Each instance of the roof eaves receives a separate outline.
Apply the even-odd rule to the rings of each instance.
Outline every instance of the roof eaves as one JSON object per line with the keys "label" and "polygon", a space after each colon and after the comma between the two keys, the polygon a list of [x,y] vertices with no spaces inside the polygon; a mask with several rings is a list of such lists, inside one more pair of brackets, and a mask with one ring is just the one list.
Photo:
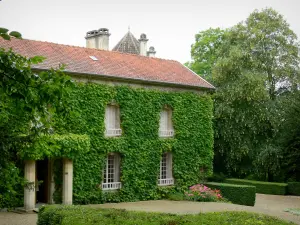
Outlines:
{"label": "roof eaves", "polygon": [[204,79],[199,75],[192,70],[186,66],[182,64],[180,65],[182,65],[190,71],[193,73],[191,74],[193,74],[208,84],[213,88],[211,89],[217,89],[213,86],[215,85],[213,85]]}
{"label": "roof eaves", "polygon": [[[111,75],[103,75],[97,74],[85,73],[79,72],[81,73],[70,71],[64,70],[65,73],[70,75],[81,76],[92,77],[95,79],[102,79],[107,80],[111,79],[116,81],[131,82],[139,84],[151,85],[155,85],[165,87],[172,87],[183,88],[189,90],[198,90],[198,91],[202,90],[208,91],[210,92],[215,90],[215,88],[211,88],[207,87],[192,85],[182,84],[171,82],[165,82],[152,80],[148,80],[137,78],[132,78],[122,77]],[[47,69],[36,68],[32,68],[33,70],[42,71],[47,71]]]}

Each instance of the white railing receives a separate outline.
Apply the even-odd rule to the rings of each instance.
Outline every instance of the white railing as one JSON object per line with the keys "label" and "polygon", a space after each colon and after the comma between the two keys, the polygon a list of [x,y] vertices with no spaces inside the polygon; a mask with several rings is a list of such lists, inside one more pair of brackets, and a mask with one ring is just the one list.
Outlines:
{"label": "white railing", "polygon": [[165,179],[159,179],[158,181],[158,185],[163,186],[169,185],[173,185],[174,183],[174,179],[172,178],[169,178]]}
{"label": "white railing", "polygon": [[174,135],[174,130],[159,130],[159,136],[162,137],[173,137]]}
{"label": "white railing", "polygon": [[102,183],[102,190],[114,190],[121,189],[122,184],[120,183],[122,182],[114,182],[110,183]]}
{"label": "white railing", "polygon": [[122,130],[120,129],[109,129],[105,130],[105,135],[108,136],[121,136],[122,134]]}

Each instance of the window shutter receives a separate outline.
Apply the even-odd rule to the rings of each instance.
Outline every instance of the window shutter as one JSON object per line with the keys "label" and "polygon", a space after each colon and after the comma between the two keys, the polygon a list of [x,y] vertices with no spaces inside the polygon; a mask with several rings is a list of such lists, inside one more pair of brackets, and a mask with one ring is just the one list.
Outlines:
{"label": "window shutter", "polygon": [[173,130],[172,117],[172,111],[170,110],[168,110],[167,115],[167,130]]}
{"label": "window shutter", "polygon": [[160,122],[160,130],[167,130],[167,122],[168,124],[167,117],[167,112],[168,111],[165,110],[161,111]]}
{"label": "window shutter", "polygon": [[108,105],[105,109],[105,129],[108,130],[109,126],[109,112],[110,110]]}
{"label": "window shutter", "polygon": [[120,161],[121,159],[119,154],[115,154],[114,157],[114,182],[120,182]]}
{"label": "window shutter", "polygon": [[103,183],[107,183],[108,181],[108,155],[106,158],[106,161],[103,172],[103,176],[104,180],[103,178]]}
{"label": "window shutter", "polygon": [[167,178],[173,178],[172,169],[172,153],[167,153],[167,172],[166,170],[167,174]]}
{"label": "window shutter", "polygon": [[111,129],[115,129],[115,116],[116,118],[115,113],[115,107],[114,106],[110,106],[110,127]]}
{"label": "window shutter", "polygon": [[115,115],[115,129],[120,129],[120,108],[119,107],[115,107],[115,112],[116,110]]}

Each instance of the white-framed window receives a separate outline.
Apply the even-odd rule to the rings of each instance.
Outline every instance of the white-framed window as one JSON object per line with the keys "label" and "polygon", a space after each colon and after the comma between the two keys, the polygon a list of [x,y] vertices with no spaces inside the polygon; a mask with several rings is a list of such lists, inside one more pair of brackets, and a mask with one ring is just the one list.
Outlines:
{"label": "white-framed window", "polygon": [[121,158],[119,154],[117,153],[112,153],[107,156],[106,161],[103,172],[103,181],[101,187],[102,185],[102,190],[114,190],[119,189],[121,188],[120,175],[120,164]]}
{"label": "white-framed window", "polygon": [[106,106],[105,115],[105,136],[110,137],[116,136],[120,136],[122,135],[122,131],[120,127],[120,110],[118,106],[116,105],[108,105]]}
{"label": "white-framed window", "polygon": [[164,108],[161,112],[160,114],[159,135],[161,137],[173,137],[174,135],[174,130],[172,122],[172,110],[168,108]]}
{"label": "white-framed window", "polygon": [[173,185],[174,183],[173,175],[172,170],[172,153],[168,152],[163,154],[162,157],[160,164],[160,174],[158,182],[158,185],[162,186]]}

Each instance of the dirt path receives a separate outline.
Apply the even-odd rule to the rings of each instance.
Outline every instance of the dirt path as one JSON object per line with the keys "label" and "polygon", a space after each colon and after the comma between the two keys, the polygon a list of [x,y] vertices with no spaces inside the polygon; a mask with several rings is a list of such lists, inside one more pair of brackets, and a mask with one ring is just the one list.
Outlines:
{"label": "dirt path", "polygon": [[[260,213],[278,217],[285,220],[292,221],[300,225],[300,216],[295,215],[282,211],[288,208],[300,208],[300,197],[292,196],[283,196],[267,195],[257,194],[256,199],[256,203],[254,207],[237,205],[224,203],[213,203],[207,202],[207,203],[180,201],[169,201],[165,200],[153,201],[147,201],[124,203],[118,203],[91,205],[89,206],[96,208],[118,208],[137,211],[160,212],[183,214],[196,214],[200,212],[236,211],[246,211]],[[9,212],[0,212],[0,225],[35,225],[37,220],[37,214],[20,214]]]}

